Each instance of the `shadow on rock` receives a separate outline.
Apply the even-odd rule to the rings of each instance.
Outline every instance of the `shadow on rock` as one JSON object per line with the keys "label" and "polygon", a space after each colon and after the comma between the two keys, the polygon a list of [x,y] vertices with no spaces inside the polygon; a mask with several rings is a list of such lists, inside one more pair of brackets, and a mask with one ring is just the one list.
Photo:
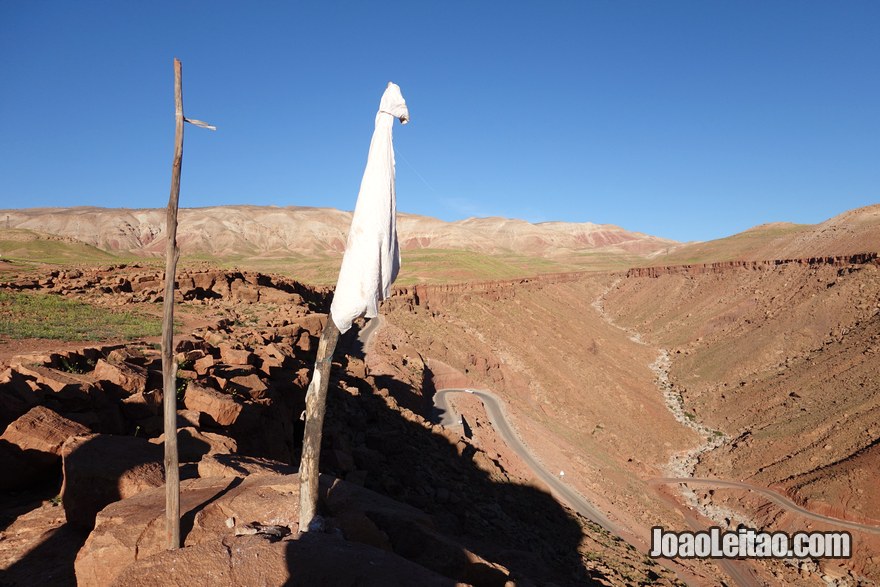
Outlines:
{"label": "shadow on rock", "polygon": [[[320,505],[322,514],[336,520],[345,537],[391,551],[447,578],[478,585],[503,585],[506,580],[577,585],[591,584],[606,579],[601,571],[585,568],[579,550],[586,521],[564,508],[549,493],[513,481],[501,465],[458,434],[431,424],[419,415],[399,405],[392,394],[384,391],[388,382],[375,380],[375,385],[333,369],[322,453],[322,471],[413,506],[411,518],[387,517],[380,507],[364,507],[364,499],[347,498],[361,509],[363,516],[355,523],[347,518],[342,488],[331,489]],[[394,381],[394,386],[417,398],[422,395],[402,381]]]}
{"label": "shadow on rock", "polygon": [[200,512],[204,511],[206,507],[220,499],[241,484],[244,479],[241,477],[233,477],[225,488],[196,506],[190,509],[181,515],[180,526],[180,531],[181,543],[185,544],[187,537],[194,527],[196,517]]}
{"label": "shadow on rock", "polygon": [[74,562],[78,552],[87,539],[88,532],[69,524],[65,524],[46,533],[38,545],[28,552],[26,556],[11,565],[0,574],[0,587],[26,587],[34,585],[62,587],[77,585],[74,571]]}

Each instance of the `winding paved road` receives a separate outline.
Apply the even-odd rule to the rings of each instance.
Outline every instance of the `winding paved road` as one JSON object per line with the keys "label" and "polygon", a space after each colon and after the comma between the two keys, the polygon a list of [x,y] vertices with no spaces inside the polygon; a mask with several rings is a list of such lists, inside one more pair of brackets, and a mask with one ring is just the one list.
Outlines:
{"label": "winding paved road", "polygon": [[[622,530],[588,501],[561,481],[556,475],[546,470],[531,454],[527,448],[514,433],[507,420],[501,402],[492,394],[485,391],[458,389],[440,389],[434,395],[434,421],[446,427],[460,426],[459,416],[450,407],[447,396],[454,393],[471,393],[482,400],[491,423],[504,441],[551,490],[556,496],[584,516],[597,523],[610,532],[620,536]],[[880,527],[868,525],[814,513],[800,506],[783,495],[771,489],[753,485],[744,482],[702,478],[655,478],[647,480],[651,484],[697,484],[748,490],[761,494],[774,503],[806,518],[853,530],[880,535]],[[761,584],[749,567],[741,561],[727,560],[722,559],[715,562],[740,586],[756,586]],[[703,530],[703,524],[694,516],[686,511],[685,518],[694,530]]]}
{"label": "winding paved road", "polygon": [[375,318],[368,319],[365,326],[358,334],[357,338],[362,345],[365,353],[367,343],[375,330],[384,323],[384,318],[380,315]]}
{"label": "winding paved road", "polygon": [[[447,396],[454,393],[467,393],[477,396],[482,400],[491,423],[502,439],[527,465],[535,475],[549,486],[553,494],[580,514],[598,524],[616,536],[624,534],[622,528],[610,520],[591,503],[578,493],[563,483],[557,475],[545,469],[535,458],[515,434],[506,417],[502,403],[491,392],[456,388],[438,389],[434,396],[434,406],[433,421],[446,427],[460,426],[460,420],[448,403]],[[813,519],[840,524],[844,526],[880,534],[880,529],[852,522],[848,522],[811,513],[771,490],[756,487],[740,482],[685,478],[656,478],[649,480],[652,484],[681,483],[702,483],[749,489],[760,492],[778,504]],[[716,562],[736,584],[742,587],[757,587],[761,584],[745,561],[720,559]],[[381,316],[370,321],[358,337],[364,348],[372,333],[382,324]],[[702,529],[702,524],[685,508],[685,517],[694,530]]]}
{"label": "winding paved road", "polygon": [[563,483],[558,476],[546,470],[534,457],[513,431],[504,413],[502,405],[494,395],[485,391],[458,389],[438,389],[434,396],[435,422],[447,427],[459,426],[459,420],[448,404],[447,395],[454,393],[472,393],[483,401],[488,416],[492,425],[507,445],[523,460],[536,476],[549,486],[554,495],[566,503],[576,511],[619,537],[623,529],[611,521],[591,503],[578,493]]}
{"label": "winding paved road", "polygon": [[[454,427],[459,425],[459,419],[449,405],[447,395],[454,393],[471,393],[479,397],[483,402],[492,425],[512,450],[527,464],[534,474],[548,485],[556,496],[578,512],[617,536],[621,536],[622,532],[620,527],[612,522],[591,503],[566,485],[554,474],[546,470],[531,454],[526,447],[513,432],[505,416],[502,405],[494,395],[485,391],[458,389],[441,389],[436,392],[434,398],[434,421],[446,427]],[[744,561],[722,560],[714,561],[739,587],[760,587],[761,583]],[[703,529],[703,525],[693,515],[686,512],[685,517],[694,530]]]}
{"label": "winding paved road", "polygon": [[[492,425],[507,445],[523,460],[536,476],[546,483],[554,494],[580,514],[600,525],[611,533],[620,536],[623,530],[611,521],[591,503],[578,493],[566,485],[554,474],[546,470],[534,457],[513,431],[505,415],[502,405],[494,395],[486,391],[458,389],[443,389],[435,391],[434,400],[434,421],[446,427],[459,426],[459,419],[447,403],[447,395],[454,393],[471,393],[479,397],[483,402]],[[370,320],[357,337],[366,350],[367,342],[375,330],[382,325],[384,319],[380,316]]]}

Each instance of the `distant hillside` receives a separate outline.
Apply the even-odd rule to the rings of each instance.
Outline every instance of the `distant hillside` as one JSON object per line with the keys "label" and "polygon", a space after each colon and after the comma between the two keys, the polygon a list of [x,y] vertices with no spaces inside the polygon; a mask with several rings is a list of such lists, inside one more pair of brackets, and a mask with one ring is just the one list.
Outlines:
{"label": "distant hillside", "polygon": [[759,225],[743,232],[725,238],[704,242],[682,244],[649,254],[643,265],[672,265],[740,260],[768,260],[847,255],[869,252],[880,252],[880,203],[848,211],[816,225],[786,223],[780,222]]}
{"label": "distant hillside", "polygon": [[[404,264],[398,285],[508,279],[540,274],[590,270],[619,270],[639,266],[660,266],[728,261],[785,259],[880,252],[880,204],[846,212],[814,226],[779,223],[761,225],[735,235],[707,242],[680,243],[604,224],[552,222],[533,224],[522,220],[499,218],[474,218],[453,222],[409,214],[399,214],[398,221]],[[224,206],[181,210],[178,234],[184,264],[204,262],[214,266],[287,274],[307,283],[326,285],[335,283],[352,213],[331,209],[299,207]],[[164,254],[165,210],[80,207],[0,210],[0,256],[8,259],[32,262],[92,264],[111,261],[152,260],[159,263]]]}
{"label": "distant hillside", "polygon": [[115,257],[107,252],[73,238],[57,236],[26,229],[0,229],[0,258],[9,259],[39,259],[45,262],[58,263],[81,262],[106,262],[111,260]]}
{"label": "distant hillside", "polygon": [[[178,237],[183,255],[200,255],[250,257],[271,257],[321,253],[340,254],[344,249],[352,213],[333,209],[294,207],[224,206],[181,210]],[[556,256],[588,250],[643,255],[668,247],[675,242],[608,225],[564,223],[532,224],[524,221],[499,218],[470,219],[451,223],[432,218],[401,213],[398,218],[401,244],[404,250],[427,249],[464,250],[490,254],[507,253],[535,256]],[[150,256],[164,254],[165,209],[130,209],[79,207],[11,210],[0,211],[9,228],[27,229],[75,239],[108,252],[122,252]]]}

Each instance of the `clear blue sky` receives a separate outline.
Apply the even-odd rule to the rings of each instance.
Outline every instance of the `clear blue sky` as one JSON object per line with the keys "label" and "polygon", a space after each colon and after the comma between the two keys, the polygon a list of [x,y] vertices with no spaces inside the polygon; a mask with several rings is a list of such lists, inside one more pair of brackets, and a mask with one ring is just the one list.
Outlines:
{"label": "clear blue sky", "polygon": [[609,223],[678,240],[708,240],[771,221],[818,222],[848,209],[880,201],[880,2],[590,0],[563,2],[123,2],[0,0],[0,207],[83,205],[162,208],[167,203],[173,140],[172,57],[183,61],[185,113],[218,125],[218,133],[187,126],[180,205],[188,207],[238,203],[353,208],[380,95],[389,79],[399,83],[411,109],[412,124],[396,128],[399,210],[452,220],[475,216]]}

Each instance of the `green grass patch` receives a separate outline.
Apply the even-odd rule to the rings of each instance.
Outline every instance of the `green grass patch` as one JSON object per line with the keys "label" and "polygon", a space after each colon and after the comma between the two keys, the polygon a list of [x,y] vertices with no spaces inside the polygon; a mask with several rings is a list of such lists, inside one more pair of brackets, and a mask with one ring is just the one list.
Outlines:
{"label": "green grass patch", "polygon": [[84,263],[104,263],[117,261],[117,256],[80,241],[48,235],[25,229],[0,229],[0,257],[13,261],[57,264]]}
{"label": "green grass patch", "polygon": [[565,267],[551,260],[539,257],[505,253],[487,254],[474,251],[451,249],[434,249],[427,248],[403,251],[401,272],[395,285],[409,285],[415,283],[442,283],[478,280],[496,280],[511,279],[543,273],[565,271]]}
{"label": "green grass patch", "polygon": [[779,225],[759,226],[741,233],[719,239],[705,242],[688,244],[667,254],[662,253],[646,261],[642,261],[639,265],[663,265],[698,264],[736,260],[776,259],[776,252],[780,246],[789,243],[791,238],[811,230],[814,225],[798,224]]}
{"label": "green grass patch", "polygon": [[130,311],[117,311],[54,295],[32,293],[0,292],[0,335],[16,338],[39,338],[78,341],[92,341],[122,339],[131,339],[161,335],[161,318]]}
{"label": "green grass patch", "polygon": [[[552,258],[508,252],[485,253],[460,249],[440,249],[424,248],[403,251],[401,271],[394,285],[404,286],[420,283],[435,284],[501,280],[535,276],[540,274],[585,271],[619,270],[644,264],[644,258],[634,254],[607,251],[576,253]],[[192,256],[182,258],[181,264],[207,262],[221,268],[279,273],[308,284],[320,286],[333,286],[336,282],[342,259],[341,255],[316,254],[280,257],[256,257],[252,258]]]}
{"label": "green grass patch", "polygon": [[[575,270],[579,267],[544,258],[511,253],[491,254],[455,249],[416,249],[403,251],[402,268],[395,285],[410,285],[416,283],[445,283],[469,281],[513,279],[542,273]],[[311,285],[326,286],[335,286],[343,255],[316,254],[312,255],[291,255],[279,257],[252,257],[226,256],[214,258],[203,255],[184,256],[181,260],[182,267],[207,262],[224,269],[236,269],[281,274]]]}

